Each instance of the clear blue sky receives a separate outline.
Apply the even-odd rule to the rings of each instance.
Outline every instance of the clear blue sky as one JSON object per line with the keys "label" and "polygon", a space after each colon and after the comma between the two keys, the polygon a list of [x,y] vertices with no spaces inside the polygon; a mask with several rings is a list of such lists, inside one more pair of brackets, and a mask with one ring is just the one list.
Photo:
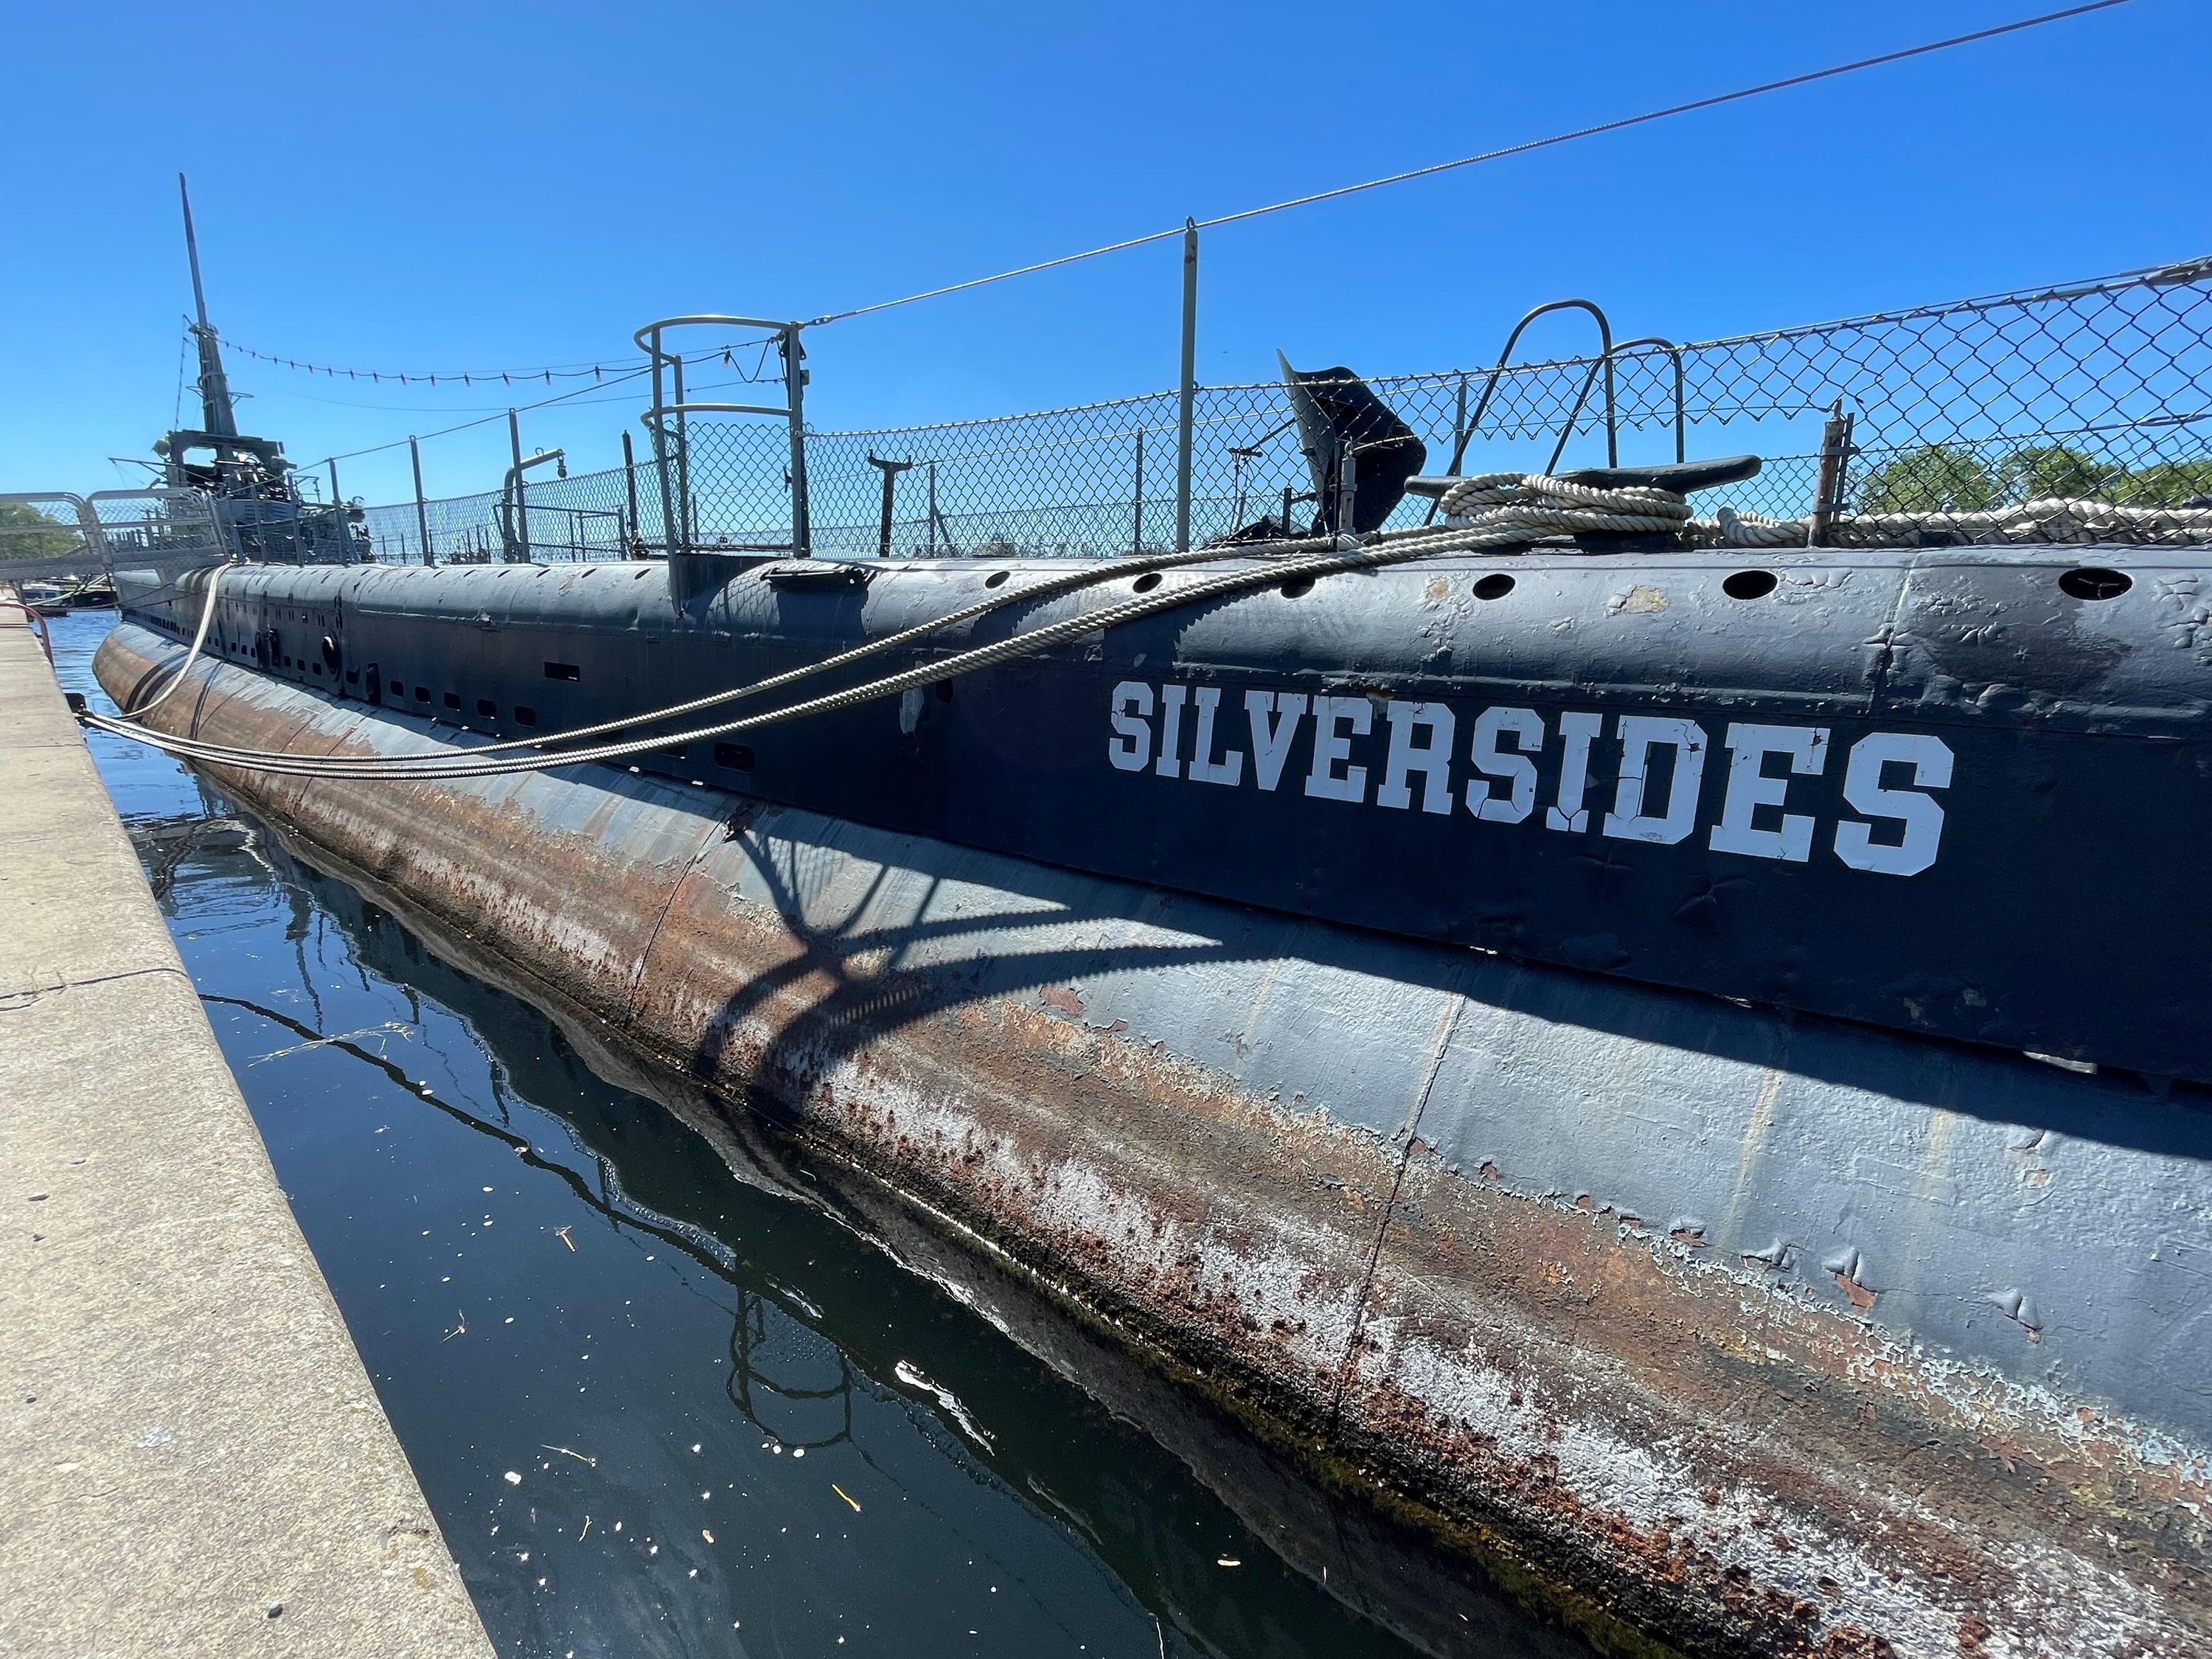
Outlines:
{"label": "clear blue sky", "polygon": [[[0,125],[0,489],[93,489],[131,482],[106,457],[143,454],[176,410],[182,313],[190,307],[173,173],[191,174],[214,322],[230,337],[303,359],[386,369],[471,369],[627,357],[637,324],[676,311],[814,316],[1108,240],[2051,9],[2054,0],[1862,0],[1855,5],[1556,0],[1546,4],[1013,5],[380,4],[344,6],[46,5],[14,14]],[[2212,9],[2199,0],[2139,0],[2118,10],[1763,100],[1209,233],[1203,252],[1200,375],[1213,383],[1267,379],[1274,349],[1377,373],[1483,362],[1522,308],[1568,292],[1600,298],[1623,333],[1697,337],[2139,266],[2212,251],[2212,182],[2202,119],[2212,74]],[[1093,400],[1172,385],[1176,374],[1179,249],[1171,242],[823,330],[811,338],[811,414],[824,428],[902,423]],[[335,383],[234,358],[242,426],[281,439],[301,462],[453,423],[509,395]],[[566,445],[576,468],[611,464],[642,400],[620,399],[526,415],[526,445]],[[433,495],[495,486],[507,440],[500,423],[424,447]],[[344,492],[384,501],[407,495],[405,450],[344,464]]]}

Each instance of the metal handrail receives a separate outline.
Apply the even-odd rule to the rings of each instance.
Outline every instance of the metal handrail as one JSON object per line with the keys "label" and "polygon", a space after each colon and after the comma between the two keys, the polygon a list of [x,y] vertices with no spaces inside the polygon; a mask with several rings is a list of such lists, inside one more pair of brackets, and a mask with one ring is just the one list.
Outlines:
{"label": "metal handrail", "polygon": [[1636,348],[1655,346],[1666,351],[1671,358],[1674,371],[1675,460],[1678,464],[1686,461],[1686,383],[1683,350],[1680,345],[1662,337],[1650,336],[1623,342],[1609,349],[1609,356],[1615,358]]}
{"label": "metal handrail", "polygon": [[[659,319],[635,330],[633,340],[650,356],[653,403],[640,418],[653,438],[663,508],[663,524],[667,552],[690,551],[694,536],[689,476],[686,417],[691,414],[734,414],[784,417],[788,426],[788,473],[793,525],[793,554],[802,558],[811,555],[811,535],[805,459],[803,392],[807,376],[802,366],[801,322],[716,313],[701,313]],[[775,333],[783,363],[787,404],[781,406],[688,402],[683,394],[683,357],[663,349],[663,336],[667,330],[696,325],[767,329]],[[669,471],[669,418],[672,416],[678,483],[672,483]],[[676,510],[680,498],[683,511],[680,520]]]}
{"label": "metal handrail", "polygon": [[173,520],[177,503],[188,501],[203,519],[210,545],[210,563],[233,562],[242,556],[240,550],[231,545],[212,497],[202,490],[167,485],[148,488],[109,489],[89,492],[83,499],[80,517],[87,530],[88,540],[97,547],[112,579],[114,551],[108,539],[105,524],[99,519],[97,503],[106,501],[159,501],[171,510]]}
{"label": "metal handrail", "polygon": [[[561,477],[567,477],[564,448],[544,450],[514,462],[507,471],[501,493],[500,507],[503,558],[507,563],[529,562],[528,510],[523,475],[528,469],[552,461],[558,463]],[[514,557],[518,546],[523,555],[520,562]]]}
{"label": "metal handrail", "polygon": [[[1467,429],[1457,436],[1449,471],[1456,473],[1467,446],[1478,428],[1518,341],[1528,325],[1544,315],[1564,309],[1581,309],[1590,314],[1598,327],[1601,347],[1599,362],[1606,370],[1606,414],[1608,465],[1618,465],[1618,447],[1610,360],[1613,350],[1609,320],[1597,303],[1577,296],[1546,302],[1526,313],[1513,327],[1490,374]],[[1570,433],[1589,389],[1587,382],[1567,422],[1566,430]]]}
{"label": "metal handrail", "polygon": [[[70,492],[0,492],[0,503],[39,507],[52,503],[67,503],[88,550],[98,561],[103,574],[112,575],[112,568],[99,524],[84,498]],[[76,574],[82,561],[64,556],[40,560],[0,560],[0,578],[27,580],[56,574]],[[62,531],[69,527],[57,520],[53,527]],[[24,568],[34,564],[41,568],[34,572]]]}
{"label": "metal handrail", "polygon": [[[1567,308],[1586,311],[1597,325],[1601,351],[1586,376],[1564,424],[1547,470],[1555,468],[1601,370],[1605,378],[1605,418],[1607,465],[1618,465],[1618,441],[1613,369],[1613,346],[1608,317],[1596,303],[1577,296],[1548,301],[1528,311],[1516,323],[1488,375],[1472,417],[1456,435],[1447,475],[1458,473],[1468,445],[1480,425],[1520,337],[1528,325],[1542,316]],[[1424,522],[1434,520],[1438,505],[1432,501]]]}

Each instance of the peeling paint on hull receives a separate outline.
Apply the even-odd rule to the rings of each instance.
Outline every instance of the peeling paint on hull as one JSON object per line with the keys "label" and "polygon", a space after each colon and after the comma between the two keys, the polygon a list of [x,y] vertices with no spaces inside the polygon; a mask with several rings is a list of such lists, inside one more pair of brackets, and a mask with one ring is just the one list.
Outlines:
{"label": "peeling paint on hull", "polygon": [[[390,890],[711,1092],[769,1096],[799,1132],[1022,1266],[1304,1460],[1325,1480],[1548,1583],[1603,1636],[1717,1653],[2177,1654],[2212,1647],[2205,1341],[2212,1306],[2211,1121],[2185,1101],[2145,1103],[2127,1082],[1170,895],[646,777],[577,771],[428,786],[212,776],[341,867]],[[155,718],[226,742],[320,752],[419,747],[431,728],[210,664]],[[103,647],[98,672],[119,698],[178,648],[127,624]]]}

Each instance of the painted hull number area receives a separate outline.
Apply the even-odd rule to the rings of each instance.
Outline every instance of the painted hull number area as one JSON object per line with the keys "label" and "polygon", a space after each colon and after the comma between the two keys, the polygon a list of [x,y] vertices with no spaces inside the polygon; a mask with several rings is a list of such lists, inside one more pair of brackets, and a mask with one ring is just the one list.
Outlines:
{"label": "painted hull number area", "polygon": [[1829,726],[1702,721],[1675,714],[1464,706],[1369,695],[1334,696],[1124,680],[1111,690],[1106,758],[1119,771],[1219,787],[1299,794],[1319,802],[1433,815],[1658,845],[1700,844],[1716,853],[1801,864],[1830,858],[1853,870],[1906,878],[1930,869],[1939,858],[1954,756],[1946,743],[1927,733],[1874,731],[1849,742],[1838,759]]}

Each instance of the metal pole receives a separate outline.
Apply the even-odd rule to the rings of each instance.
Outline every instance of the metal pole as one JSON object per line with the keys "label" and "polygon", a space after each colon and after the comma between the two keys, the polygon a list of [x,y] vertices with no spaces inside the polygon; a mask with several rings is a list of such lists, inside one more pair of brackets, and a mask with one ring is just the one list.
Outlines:
{"label": "metal pole", "polygon": [[620,434],[623,460],[628,513],[628,526],[624,540],[626,558],[636,557],[640,532],[634,455],[631,436],[625,427]]}
{"label": "metal pole", "polygon": [[1808,527],[1808,545],[1817,547],[1827,545],[1833,519],[1840,510],[1844,467],[1850,443],[1851,417],[1844,413],[1841,398],[1836,399],[1823,428],[1814,501]]}
{"label": "metal pole", "polygon": [[[673,557],[675,552],[676,537],[672,489],[667,464],[666,416],[655,413],[652,429],[663,514],[664,555]],[[651,349],[653,408],[657,410],[664,407],[662,362],[659,330],[653,331]]]}
{"label": "metal pole", "polygon": [[335,524],[337,534],[339,552],[343,562],[351,562],[344,556],[349,550],[346,524],[340,495],[337,471],[334,459],[327,461]]}
{"label": "metal pole", "polygon": [[804,430],[803,393],[807,376],[803,366],[804,349],[800,341],[800,325],[792,324],[781,331],[788,409],[790,488],[794,556],[811,556],[811,522]]}
{"label": "metal pole", "polygon": [[509,544],[502,550],[503,560],[514,562],[517,548],[520,548],[523,562],[528,562],[528,535],[522,476],[522,455],[519,434],[519,419],[517,410],[511,407],[507,412],[514,477],[515,481],[515,518],[507,526]]}
{"label": "metal pole", "polygon": [[422,477],[418,441],[411,434],[409,438],[417,517],[421,558],[425,567],[434,563],[427,521],[427,507]]}
{"label": "metal pole", "polygon": [[935,556],[937,550],[937,535],[939,521],[938,495],[937,489],[938,474],[937,462],[933,459],[928,464],[928,510],[927,545],[930,556]]}
{"label": "metal pole", "polygon": [[682,412],[685,399],[683,359],[680,355],[672,355],[672,385],[676,410],[676,450],[679,517],[684,550],[690,551],[696,540],[695,511],[688,467],[688,424],[686,416]]}
{"label": "metal pole", "polygon": [[1183,240],[1181,355],[1177,444],[1176,551],[1187,551],[1190,544],[1190,528],[1195,377],[1195,345],[1198,270],[1198,233],[1194,220],[1187,216]]}
{"label": "metal pole", "polygon": [[1144,489],[1144,431],[1139,428],[1135,438],[1134,473],[1134,490],[1132,552],[1141,552],[1143,544]]}
{"label": "metal pole", "polygon": [[913,465],[911,459],[897,461],[878,457],[871,451],[867,456],[868,464],[880,471],[882,480],[878,557],[888,559],[890,556],[896,477]]}

